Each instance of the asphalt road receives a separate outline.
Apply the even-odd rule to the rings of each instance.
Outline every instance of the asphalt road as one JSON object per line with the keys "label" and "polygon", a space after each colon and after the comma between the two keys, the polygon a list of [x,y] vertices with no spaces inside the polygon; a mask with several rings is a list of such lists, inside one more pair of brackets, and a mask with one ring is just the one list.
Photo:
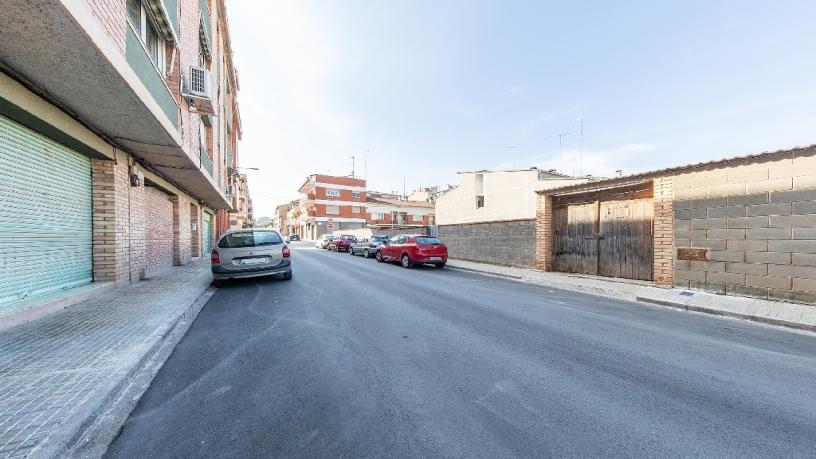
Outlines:
{"label": "asphalt road", "polygon": [[803,457],[816,455],[816,337],[748,323],[551,289],[452,269],[419,268],[411,270],[357,257],[305,248],[293,251],[294,281],[249,280],[221,288],[211,299],[147,391],[108,452],[113,457],[339,457],[660,456]]}

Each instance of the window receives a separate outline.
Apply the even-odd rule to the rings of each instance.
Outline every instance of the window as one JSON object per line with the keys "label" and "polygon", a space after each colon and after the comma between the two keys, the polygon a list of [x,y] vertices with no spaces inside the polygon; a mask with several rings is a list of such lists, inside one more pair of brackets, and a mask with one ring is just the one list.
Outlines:
{"label": "window", "polygon": [[340,213],[339,208],[339,206],[326,206],[326,214],[337,215]]}
{"label": "window", "polygon": [[476,196],[476,207],[479,208],[483,208],[485,203],[483,194],[480,196]]}
{"label": "window", "polygon": [[275,245],[283,243],[283,240],[277,232],[273,231],[244,231],[240,232],[229,233],[222,238],[218,244],[218,248],[241,248],[262,246],[269,245]]}
{"label": "window", "polygon": [[373,213],[372,216],[372,220],[384,220],[384,214],[382,213]]}
{"label": "window", "polygon": [[337,190],[331,189],[327,189],[326,192],[326,196],[329,197],[338,197],[340,196],[340,192]]}
{"label": "window", "polygon": [[141,0],[127,0],[127,10],[129,20],[136,34],[140,39],[150,58],[159,70],[160,75],[164,78],[164,40],[159,33],[154,23],[150,17],[147,9],[143,5]]}
{"label": "window", "polygon": [[359,214],[361,211],[360,207],[354,206],[352,206],[352,213],[357,214]]}
{"label": "window", "polygon": [[418,237],[420,236],[416,237],[416,243],[420,245],[442,245],[442,243],[438,238],[432,237]]}
{"label": "window", "polygon": [[361,195],[360,191],[352,191],[351,196],[352,194],[352,198],[360,198],[361,196]]}

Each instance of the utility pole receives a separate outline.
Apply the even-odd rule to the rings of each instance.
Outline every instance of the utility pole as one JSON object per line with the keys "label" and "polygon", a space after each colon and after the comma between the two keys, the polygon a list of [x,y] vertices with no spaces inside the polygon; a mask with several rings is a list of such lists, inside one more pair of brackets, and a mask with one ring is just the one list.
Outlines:
{"label": "utility pole", "polygon": [[403,196],[404,198],[407,197],[406,186],[406,176],[404,176],[403,191]]}

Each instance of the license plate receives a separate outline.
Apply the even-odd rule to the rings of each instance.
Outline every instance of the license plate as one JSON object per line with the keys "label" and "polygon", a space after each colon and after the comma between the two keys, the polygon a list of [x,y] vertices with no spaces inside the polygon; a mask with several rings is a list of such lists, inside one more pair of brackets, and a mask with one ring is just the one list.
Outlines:
{"label": "license plate", "polygon": [[443,259],[440,257],[430,257],[430,261],[440,261]]}
{"label": "license plate", "polygon": [[267,260],[264,256],[264,258],[254,258],[244,259],[240,260],[240,264],[243,265],[247,265],[262,264],[267,262]]}

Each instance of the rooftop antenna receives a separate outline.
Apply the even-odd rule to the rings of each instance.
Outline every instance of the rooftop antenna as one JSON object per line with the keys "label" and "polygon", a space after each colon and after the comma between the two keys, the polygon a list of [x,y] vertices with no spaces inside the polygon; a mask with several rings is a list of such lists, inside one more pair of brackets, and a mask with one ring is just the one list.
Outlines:
{"label": "rooftop antenna", "polygon": [[583,118],[582,116],[577,119],[579,123],[579,171],[582,175],[584,173],[583,164]]}
{"label": "rooftop antenna", "polygon": [[352,164],[352,169],[351,176],[352,178],[356,178],[355,173],[355,156],[353,155],[351,156]]}
{"label": "rooftop antenna", "polygon": [[559,148],[560,166],[560,170],[559,172],[563,174],[564,165],[563,150],[563,137],[568,135],[571,133],[567,132],[564,132],[566,133],[561,133],[549,136],[551,138],[558,137],[559,139]]}

